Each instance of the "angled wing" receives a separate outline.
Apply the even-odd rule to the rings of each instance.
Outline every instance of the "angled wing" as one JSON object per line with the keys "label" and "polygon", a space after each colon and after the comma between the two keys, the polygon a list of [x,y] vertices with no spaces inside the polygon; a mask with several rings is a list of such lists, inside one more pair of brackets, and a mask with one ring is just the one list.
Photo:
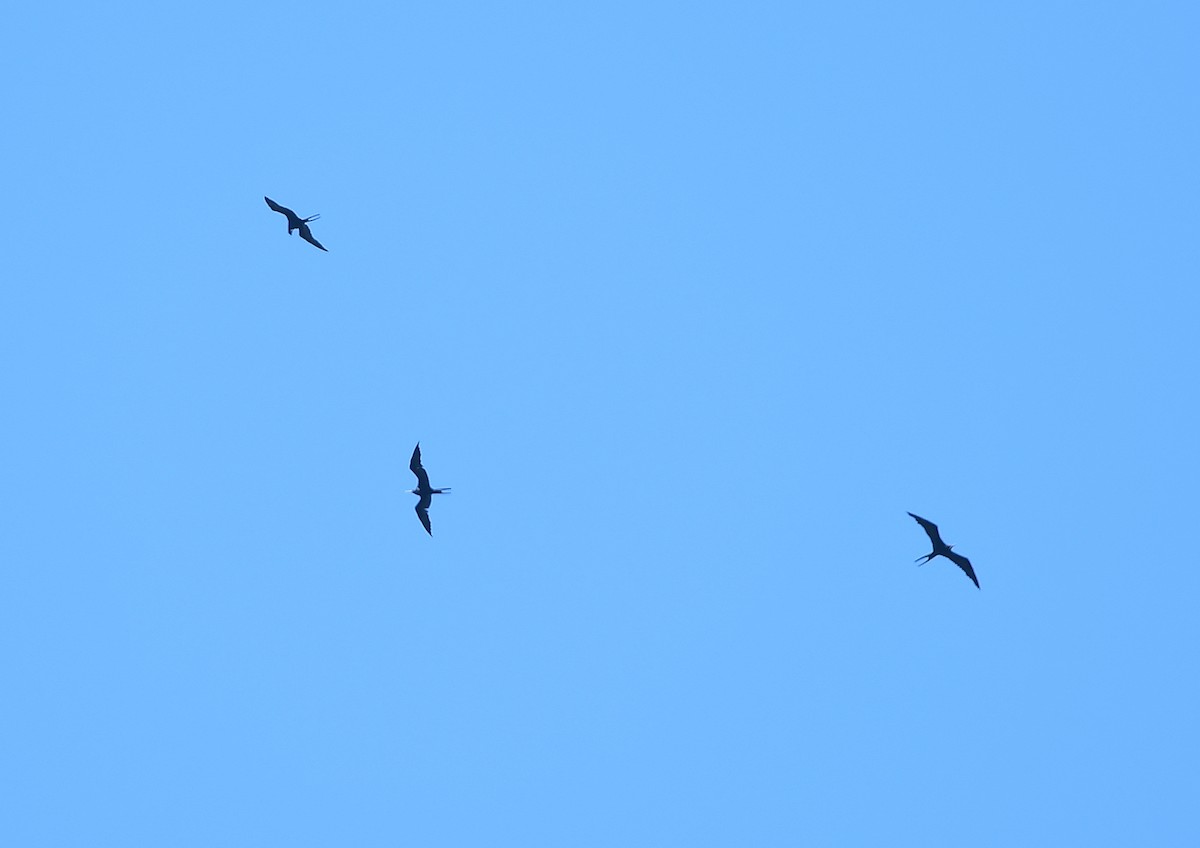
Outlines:
{"label": "angled wing", "polygon": [[[419,442],[415,448],[410,461],[410,469],[417,477],[419,488],[423,490],[430,488],[428,475],[421,463],[421,458]],[[429,505],[427,501],[428,495],[422,500],[426,509]]]}
{"label": "angled wing", "polygon": [[328,252],[313,236],[309,227],[306,223],[302,222],[299,225],[299,232],[301,237],[313,245],[324,251]]}
{"label": "angled wing", "polygon": [[928,535],[936,550],[946,547],[940,536],[937,525],[925,519],[910,512],[907,513],[916,520],[922,527]]}
{"label": "angled wing", "polygon": [[278,212],[285,215],[290,219],[296,217],[293,211],[276,203],[268,197],[264,196],[264,199],[269,207],[274,211]]}
{"label": "angled wing", "polygon": [[428,508],[431,502],[431,495],[423,495],[415,508],[415,511],[421,523],[431,537],[432,535],[431,524],[428,512]]}
{"label": "angled wing", "polygon": [[943,555],[959,566],[975,584],[977,588],[981,588],[978,581],[970,561],[966,557],[951,551]]}

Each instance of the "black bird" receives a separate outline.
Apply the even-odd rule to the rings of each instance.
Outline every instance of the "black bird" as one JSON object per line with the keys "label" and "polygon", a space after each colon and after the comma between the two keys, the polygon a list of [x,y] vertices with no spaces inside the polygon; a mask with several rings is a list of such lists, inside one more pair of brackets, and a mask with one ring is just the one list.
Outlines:
{"label": "black bird", "polygon": [[307,223],[321,218],[319,214],[305,218],[301,218],[291,210],[276,203],[268,197],[264,196],[266,203],[272,210],[285,215],[288,220],[288,232],[289,236],[295,230],[299,230],[301,238],[322,250],[328,252],[313,236]]}
{"label": "black bird", "polygon": [[923,528],[930,538],[933,545],[933,551],[929,554],[915,560],[922,565],[939,555],[946,557],[959,566],[972,581],[980,588],[978,579],[969,560],[960,554],[953,553],[952,546],[945,544],[940,536],[937,525],[915,514],[908,512]]}
{"label": "black bird", "polygon": [[420,498],[415,510],[422,524],[428,533],[432,536],[431,525],[428,513],[428,508],[431,504],[432,494],[450,493],[450,487],[434,489],[430,486],[428,474],[421,464],[420,446],[418,441],[410,461],[410,469],[416,475],[418,482],[418,487],[410,491]]}

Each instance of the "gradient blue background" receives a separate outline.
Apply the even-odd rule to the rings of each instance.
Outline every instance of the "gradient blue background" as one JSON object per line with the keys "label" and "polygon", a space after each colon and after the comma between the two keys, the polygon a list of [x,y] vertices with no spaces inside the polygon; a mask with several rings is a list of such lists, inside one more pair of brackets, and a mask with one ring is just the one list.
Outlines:
{"label": "gradient blue background", "polygon": [[[0,839],[5,845],[306,846],[1194,845],[1198,843],[1197,618],[1198,98],[1196,3],[436,3],[41,3],[10,9],[1,36],[3,283],[0,287]],[[982,592],[946,561],[914,567],[929,542],[905,511],[927,515],[977,566]],[[407,457],[419,439],[434,483],[455,488],[432,508],[433,539],[416,522]],[[288,235],[264,194],[317,221],[327,255]]]}

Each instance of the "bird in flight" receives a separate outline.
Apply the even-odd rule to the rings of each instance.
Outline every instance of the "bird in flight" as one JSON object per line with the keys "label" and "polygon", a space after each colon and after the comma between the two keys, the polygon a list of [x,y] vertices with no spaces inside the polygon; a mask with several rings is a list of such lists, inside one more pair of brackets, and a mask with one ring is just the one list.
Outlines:
{"label": "bird in flight", "polygon": [[264,196],[266,203],[272,210],[285,215],[288,220],[288,232],[289,236],[295,230],[299,230],[301,238],[322,250],[328,252],[313,236],[307,222],[319,219],[320,215],[315,215],[305,218],[301,218],[290,209],[276,203],[268,197]]}
{"label": "bird in flight", "polygon": [[420,498],[415,510],[422,524],[431,537],[432,535],[431,525],[428,510],[433,494],[450,493],[450,487],[434,489],[430,486],[428,474],[421,464],[421,457],[419,441],[415,448],[410,461],[410,470],[416,475],[418,482],[418,487],[409,491]]}
{"label": "bird in flight", "polygon": [[929,554],[915,560],[922,565],[940,555],[945,557],[958,565],[979,589],[981,587],[969,560],[960,554],[953,553],[952,546],[945,544],[941,538],[937,527],[934,523],[912,513],[908,512],[922,527],[928,535],[933,545],[933,551]]}

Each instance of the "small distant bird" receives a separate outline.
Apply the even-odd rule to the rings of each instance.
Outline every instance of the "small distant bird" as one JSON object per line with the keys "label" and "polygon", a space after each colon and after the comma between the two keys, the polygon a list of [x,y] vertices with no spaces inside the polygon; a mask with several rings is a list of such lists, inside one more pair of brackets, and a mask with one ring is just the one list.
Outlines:
{"label": "small distant bird", "polygon": [[291,210],[276,203],[268,197],[264,196],[266,203],[272,210],[285,215],[288,220],[288,232],[289,236],[295,230],[299,230],[301,238],[322,250],[328,252],[313,236],[307,223],[321,218],[319,214],[305,218],[301,218]]}
{"label": "small distant bird", "polygon": [[946,557],[960,567],[979,589],[981,587],[969,560],[960,554],[952,553],[953,546],[945,544],[941,538],[937,527],[934,523],[912,513],[908,512],[923,528],[928,535],[933,545],[933,551],[929,554],[914,560],[922,565],[939,555]]}
{"label": "small distant bird", "polygon": [[421,457],[419,441],[415,448],[410,461],[410,470],[416,475],[418,482],[418,487],[409,491],[420,498],[415,510],[422,524],[431,537],[432,536],[431,525],[428,513],[432,495],[451,492],[450,487],[434,489],[430,486],[428,474],[421,464]]}

